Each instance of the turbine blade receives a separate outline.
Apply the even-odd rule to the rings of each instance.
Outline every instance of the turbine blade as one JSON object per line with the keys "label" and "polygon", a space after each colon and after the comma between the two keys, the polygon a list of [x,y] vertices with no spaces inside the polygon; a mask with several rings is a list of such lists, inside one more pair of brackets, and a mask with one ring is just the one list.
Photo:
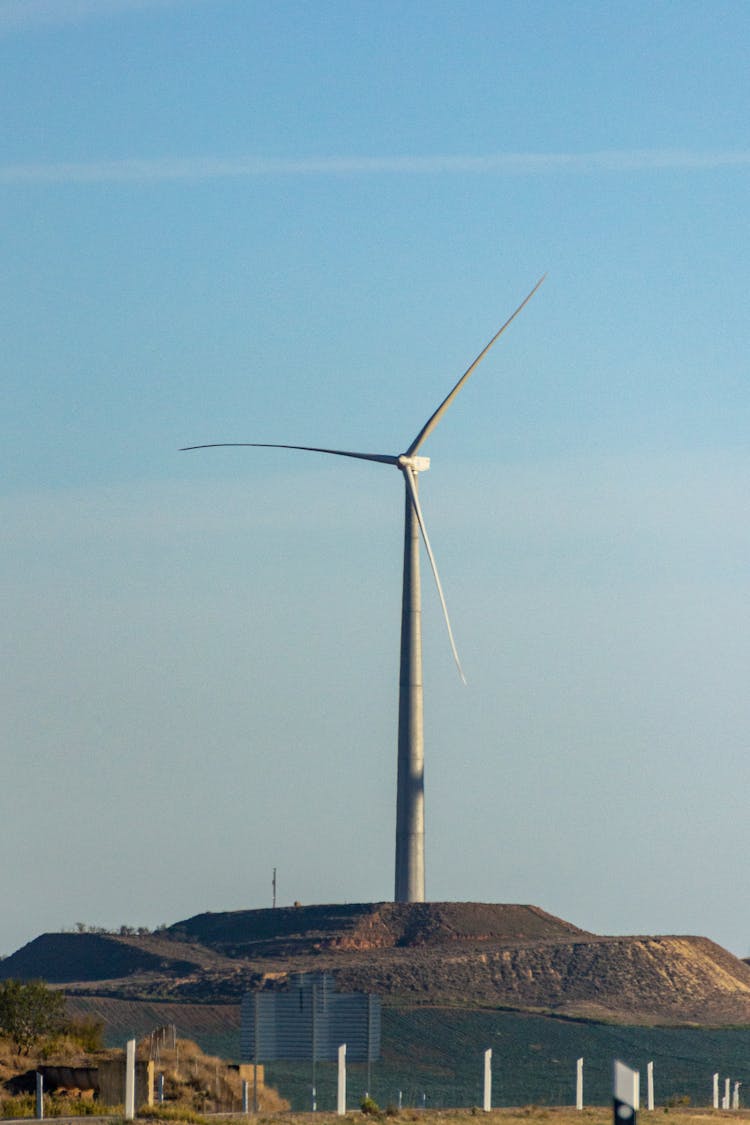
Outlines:
{"label": "turbine blade", "polygon": [[548,275],[544,274],[530,292],[480,353],[430,418],[406,451],[406,455],[412,456],[433,430],[458,393],[462,386],[505,330],[531,299]]}
{"label": "turbine blade", "polygon": [[287,449],[316,452],[395,465],[398,465],[398,457],[390,455],[380,455],[316,447],[271,443],[236,443],[211,443],[187,447],[183,447],[178,451],[189,451],[201,449],[225,447],[246,447]]}
{"label": "turbine blade", "polygon": [[414,477],[414,471],[407,465],[403,470],[417,518],[434,577],[446,625],[453,656],[463,683],[466,684],[466,678],[461,665],[450,622],[446,603],[435,559],[431,547],[420,505]]}

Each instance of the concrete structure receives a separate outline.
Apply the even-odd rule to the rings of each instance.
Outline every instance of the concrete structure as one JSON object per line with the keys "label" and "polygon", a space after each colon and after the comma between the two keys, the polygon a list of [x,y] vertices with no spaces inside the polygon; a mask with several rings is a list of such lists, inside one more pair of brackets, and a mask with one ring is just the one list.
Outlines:
{"label": "concrete structure", "polygon": [[258,1092],[265,1087],[265,1068],[263,1064],[245,1063],[241,1063],[237,1068],[241,1082],[247,1082],[249,1091],[252,1091],[257,1079]]}
{"label": "concrete structure", "polygon": [[532,297],[543,282],[542,278],[484,348],[429,419],[402,455],[373,454],[334,449],[273,443],[245,442],[222,443],[185,447],[183,451],[208,448],[237,446],[260,448],[278,448],[314,452],[396,466],[403,474],[405,487],[405,523],[400,660],[397,771],[397,814],[394,900],[398,902],[421,902],[425,901],[423,699],[419,554],[420,533],[425,546],[436,583],[454,657],[463,678],[435,560],[430,545],[417,495],[417,475],[429,468],[429,458],[417,456],[418,450],[436,426],[466,381],[499,337]]}
{"label": "concrete structure", "polygon": [[381,1035],[381,1002],[379,996],[357,992],[338,992],[332,974],[311,972],[290,975],[289,988],[282,990],[261,990],[244,994],[241,1006],[240,1056],[245,1064],[268,1063],[280,1060],[293,1061],[336,1061],[341,1042],[347,1042],[349,1062],[372,1062],[379,1058]]}
{"label": "concrete structure", "polygon": [[[100,1061],[98,1065],[98,1080],[99,1098],[102,1104],[109,1106],[119,1106],[124,1104],[126,1060],[124,1055],[118,1058]],[[135,1107],[154,1104],[154,1060],[135,1060],[135,1078],[134,1097]]]}

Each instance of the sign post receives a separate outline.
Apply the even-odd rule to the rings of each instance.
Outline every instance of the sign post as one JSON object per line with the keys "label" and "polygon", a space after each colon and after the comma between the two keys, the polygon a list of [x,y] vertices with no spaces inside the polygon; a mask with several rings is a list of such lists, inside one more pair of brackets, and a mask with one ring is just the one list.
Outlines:
{"label": "sign post", "polygon": [[618,1060],[615,1060],[614,1067],[613,1099],[614,1117],[614,1125],[636,1125],[639,1094],[639,1073]]}
{"label": "sign post", "polygon": [[584,1060],[582,1056],[577,1059],[576,1072],[576,1109],[579,1111],[583,1109],[583,1066]]}

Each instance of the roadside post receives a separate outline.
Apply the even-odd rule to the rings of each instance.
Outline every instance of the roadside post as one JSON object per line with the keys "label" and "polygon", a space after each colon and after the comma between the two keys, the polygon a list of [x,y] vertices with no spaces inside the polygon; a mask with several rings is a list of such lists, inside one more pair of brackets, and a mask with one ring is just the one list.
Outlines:
{"label": "roadside post", "polygon": [[490,1112],[492,1100],[492,1071],[491,1067],[492,1055],[492,1049],[486,1049],[484,1053],[484,1078],[483,1101],[483,1108],[484,1112]]}
{"label": "roadside post", "polygon": [[649,1061],[647,1065],[647,1111],[654,1111],[654,1065],[653,1061]]}
{"label": "roadside post", "polygon": [[714,1109],[719,1109],[719,1073],[716,1071],[713,1075],[713,1083],[712,1104]]}
{"label": "roadside post", "polygon": [[584,1060],[582,1056],[577,1059],[576,1070],[576,1109],[579,1111],[583,1109],[583,1066]]}
{"label": "roadside post", "polygon": [[126,1120],[133,1120],[135,1117],[135,1059],[136,1039],[127,1040],[126,1051],[125,1086],[125,1110],[124,1115]]}
{"label": "roadside post", "polygon": [[341,1044],[338,1049],[338,1072],[337,1095],[337,1115],[341,1116],[345,1116],[346,1112],[346,1044]]}
{"label": "roadside post", "polygon": [[637,1109],[639,1098],[639,1073],[617,1059],[614,1064],[613,1098],[614,1125],[636,1125],[637,1119]]}
{"label": "roadside post", "polygon": [[36,1074],[36,1088],[35,1111],[35,1115],[38,1120],[42,1120],[44,1117],[44,1083],[43,1074],[37,1071]]}

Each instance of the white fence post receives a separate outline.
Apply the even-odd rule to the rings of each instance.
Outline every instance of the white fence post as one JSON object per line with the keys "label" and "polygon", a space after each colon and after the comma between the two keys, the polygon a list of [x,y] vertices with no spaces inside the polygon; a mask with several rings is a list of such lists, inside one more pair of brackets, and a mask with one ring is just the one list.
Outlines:
{"label": "white fence post", "polygon": [[735,1081],[733,1086],[732,1101],[732,1109],[737,1110],[740,1108],[739,1091],[741,1085],[741,1081]]}
{"label": "white fence post", "polygon": [[647,1108],[650,1112],[654,1110],[654,1066],[653,1061],[649,1061],[647,1065]]}
{"label": "white fence post", "polygon": [[124,1115],[127,1120],[133,1120],[135,1116],[135,1056],[136,1042],[134,1038],[127,1041],[126,1052],[125,1085],[125,1111]]}
{"label": "white fence post", "polygon": [[715,1072],[712,1077],[713,1083],[712,1104],[714,1109],[719,1109],[719,1073]]}
{"label": "white fence post", "polygon": [[338,1049],[338,1074],[337,1097],[337,1115],[342,1116],[346,1115],[346,1044],[341,1044]]}
{"label": "white fence post", "polygon": [[726,1076],[724,1086],[724,1094],[722,1098],[722,1108],[726,1109],[730,1109],[730,1089],[731,1081],[729,1077]]}
{"label": "white fence post", "polygon": [[491,1111],[492,1091],[492,1072],[491,1067],[492,1053],[492,1049],[486,1049],[484,1053],[484,1080],[483,1103],[483,1108],[485,1112]]}
{"label": "white fence post", "polygon": [[583,1110],[583,1066],[584,1060],[582,1056],[577,1059],[576,1074],[576,1110]]}
{"label": "white fence post", "polygon": [[42,1073],[36,1071],[36,1103],[35,1108],[36,1118],[40,1120],[44,1119],[44,1082]]}
{"label": "white fence post", "polygon": [[616,1059],[614,1066],[613,1096],[614,1108],[614,1120],[620,1125],[625,1125],[629,1122],[635,1123],[639,1096],[639,1073]]}

